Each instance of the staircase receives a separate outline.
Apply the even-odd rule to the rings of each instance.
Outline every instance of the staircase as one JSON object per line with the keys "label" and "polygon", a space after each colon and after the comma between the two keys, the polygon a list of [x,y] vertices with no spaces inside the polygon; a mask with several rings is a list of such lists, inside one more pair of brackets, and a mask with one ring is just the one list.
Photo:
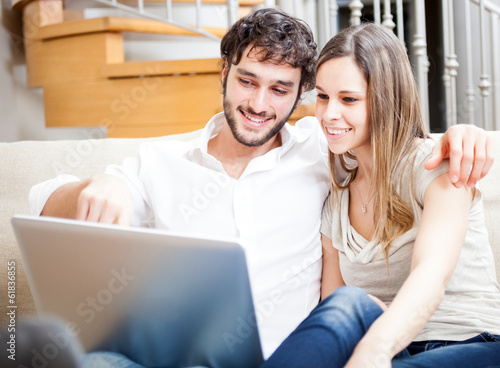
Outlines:
{"label": "staircase", "polygon": [[[192,26],[192,30],[157,20],[133,17],[110,16],[85,19],[83,10],[65,9],[63,0],[13,0],[13,7],[23,12],[23,26],[29,87],[43,87],[45,120],[46,127],[93,127],[106,128],[108,137],[149,137],[186,132],[202,128],[213,115],[222,110],[219,58],[178,60],[126,61],[124,49],[124,34],[172,35],[189,39],[203,37],[198,30],[219,39],[225,34],[227,28],[201,27]],[[259,0],[239,0],[239,13],[245,14],[264,2]],[[292,119],[313,114],[312,106],[300,106]],[[205,0],[204,4],[225,5],[225,0]],[[195,0],[176,0],[188,3]]]}

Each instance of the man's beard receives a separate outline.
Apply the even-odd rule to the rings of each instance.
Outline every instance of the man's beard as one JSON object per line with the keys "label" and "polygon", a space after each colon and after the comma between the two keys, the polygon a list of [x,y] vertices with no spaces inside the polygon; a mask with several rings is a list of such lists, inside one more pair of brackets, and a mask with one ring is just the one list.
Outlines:
{"label": "man's beard", "polygon": [[[232,105],[227,101],[225,92],[224,90],[223,100],[223,104],[225,117],[228,124],[235,139],[240,143],[246,146],[251,147],[255,147],[263,145],[276,135],[279,134],[278,133],[289,119],[296,107],[299,101],[298,97],[295,103],[291,110],[284,119],[280,121],[270,130],[262,137],[258,137],[252,140],[246,139],[243,133],[238,129],[236,120],[235,113],[240,110],[240,106],[233,111]],[[246,111],[255,115],[259,116],[259,114],[254,112],[250,109],[246,109]]]}

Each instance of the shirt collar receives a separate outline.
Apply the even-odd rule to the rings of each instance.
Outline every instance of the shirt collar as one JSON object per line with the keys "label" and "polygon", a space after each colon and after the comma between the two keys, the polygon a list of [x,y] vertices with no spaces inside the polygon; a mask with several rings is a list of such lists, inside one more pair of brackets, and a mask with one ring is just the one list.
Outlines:
{"label": "shirt collar", "polygon": [[[284,126],[280,131],[281,137],[281,146],[279,149],[279,157],[284,154],[297,143],[301,143],[308,139],[313,132],[317,127],[312,125],[317,125],[317,122],[311,121],[307,118],[301,120],[300,124],[293,126],[287,123]],[[208,154],[208,141],[220,133],[225,123],[225,117],[223,112],[221,112],[212,117],[203,130],[201,134],[198,148],[200,149],[203,154]]]}

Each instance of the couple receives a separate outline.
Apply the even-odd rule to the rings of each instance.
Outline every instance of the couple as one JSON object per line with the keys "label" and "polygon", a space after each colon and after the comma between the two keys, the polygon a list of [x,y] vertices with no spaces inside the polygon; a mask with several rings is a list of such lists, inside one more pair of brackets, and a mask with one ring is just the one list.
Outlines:
{"label": "couple", "polygon": [[[423,127],[412,75],[406,55],[398,40],[375,25],[363,26],[342,32],[327,44],[316,65],[316,45],[306,24],[275,9],[262,9],[241,19],[227,32],[221,44],[224,113],[212,117],[199,138],[189,142],[148,143],[141,147],[139,155],[84,181],[66,175],[35,186],[29,196],[33,213],[92,221],[187,231],[209,236],[238,236],[246,252],[256,311],[272,299],[274,310],[258,320],[266,367],[383,366],[397,365],[407,366],[492,366],[500,347],[498,342],[474,342],[499,339],[500,323],[489,311],[500,308],[498,283],[492,278],[468,281],[468,267],[486,261],[486,274],[491,276],[493,264],[483,225],[474,220],[480,216],[480,191],[471,188],[491,168],[491,144],[483,131],[473,127],[456,126],[448,131],[433,152]],[[96,352],[83,356],[82,367],[141,367],[140,353],[131,350],[120,352]],[[294,127],[285,124],[303,92],[315,87],[318,93],[316,119],[304,118]],[[220,185],[219,193],[202,207],[188,213],[182,211],[205,186]],[[487,308],[474,307],[469,295],[490,298]],[[458,340],[469,342],[455,349],[455,342],[423,343],[427,340]],[[477,321],[472,323],[459,313],[475,313]],[[447,152],[454,152],[449,165],[440,162]],[[461,300],[461,286],[475,288]],[[446,284],[452,286],[452,297],[447,297]],[[449,346],[428,351],[428,345]],[[376,296],[370,298],[362,288]],[[447,315],[451,307],[456,313]]]}

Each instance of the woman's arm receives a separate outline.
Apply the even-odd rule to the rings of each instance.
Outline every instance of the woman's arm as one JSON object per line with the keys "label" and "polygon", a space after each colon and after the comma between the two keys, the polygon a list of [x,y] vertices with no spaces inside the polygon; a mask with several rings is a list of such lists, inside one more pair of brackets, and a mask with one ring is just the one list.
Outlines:
{"label": "woman's arm", "polygon": [[467,230],[468,216],[471,200],[471,190],[465,186],[456,189],[448,178],[448,174],[443,174],[434,180],[426,190],[424,198],[424,208],[421,222],[415,242],[410,275],[404,283],[389,308],[371,327],[363,339],[359,343],[346,367],[374,366],[379,367],[390,367],[393,356],[406,347],[415,338],[431,317],[442,301],[447,283],[451,277],[458,261]]}
{"label": "woman's arm", "polygon": [[321,234],[322,247],[323,251],[323,263],[321,287],[321,301],[327,297],[334,291],[338,288],[345,285],[344,281],[341,275],[339,263],[339,257],[338,250],[334,248],[332,244],[332,240],[325,235]]}

